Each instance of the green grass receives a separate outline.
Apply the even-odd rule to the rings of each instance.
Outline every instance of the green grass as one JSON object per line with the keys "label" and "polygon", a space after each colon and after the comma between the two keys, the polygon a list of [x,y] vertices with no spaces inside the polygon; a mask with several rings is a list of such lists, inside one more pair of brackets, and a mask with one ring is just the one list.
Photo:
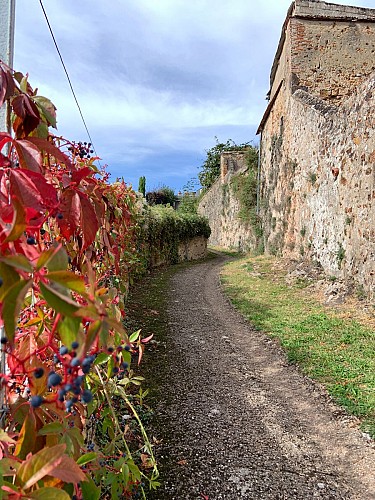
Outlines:
{"label": "green grass", "polygon": [[309,292],[305,290],[297,283],[292,286],[286,285],[284,278],[285,272],[274,268],[275,259],[271,257],[247,257],[226,264],[222,273],[222,281],[226,292],[234,304],[257,329],[262,330],[279,340],[287,355],[290,362],[298,364],[304,373],[323,384],[335,401],[349,412],[361,419],[363,430],[375,437],[375,331],[353,320],[339,318],[335,313],[314,300]]}

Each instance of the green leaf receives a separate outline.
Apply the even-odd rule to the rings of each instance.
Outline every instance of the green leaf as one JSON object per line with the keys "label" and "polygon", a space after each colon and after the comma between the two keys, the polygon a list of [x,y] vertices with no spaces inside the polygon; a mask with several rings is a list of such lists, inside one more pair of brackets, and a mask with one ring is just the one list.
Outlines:
{"label": "green leaf", "polygon": [[4,328],[9,341],[13,342],[15,334],[15,330],[19,314],[23,304],[25,297],[31,286],[32,280],[21,280],[10,287],[3,299],[3,307],[2,314],[4,322]]}
{"label": "green leaf", "polygon": [[57,128],[56,115],[56,109],[52,102],[48,98],[41,96],[33,96],[32,98],[37,105],[37,106],[49,125],[56,129]]}
{"label": "green leaf", "polygon": [[83,500],[100,500],[101,496],[101,489],[97,486],[95,484],[93,480],[89,477],[87,481],[81,483],[81,489],[83,497]]}
{"label": "green leaf", "polygon": [[99,353],[94,362],[94,365],[98,365],[106,363],[112,356],[109,354],[102,352],[103,353]]}
{"label": "green leaf", "polygon": [[40,283],[40,287],[42,294],[44,298],[50,306],[58,312],[64,315],[69,316],[73,316],[79,309],[80,305],[72,299],[70,297],[66,296],[55,290],[48,285]]}
{"label": "green leaf", "polygon": [[71,271],[52,271],[54,272],[49,272],[46,276],[49,280],[57,283],[64,286],[69,289],[77,292],[82,294],[86,292],[86,289],[83,277],[78,275]]}
{"label": "green leaf", "polygon": [[56,488],[52,487],[44,487],[46,488],[41,488],[29,494],[28,495],[29,498],[35,498],[41,500],[68,500],[71,498],[69,494],[61,489]]}
{"label": "green leaf", "polygon": [[1,261],[10,266],[16,269],[20,269],[27,272],[33,272],[33,268],[31,264],[27,258],[24,255],[20,254],[18,255],[14,255],[6,256],[1,258]]}
{"label": "green leaf", "polygon": [[72,342],[76,340],[80,328],[81,322],[81,318],[69,317],[65,317],[59,324],[58,331],[59,329],[60,338],[63,344],[67,346],[70,346]]}
{"label": "green leaf", "polygon": [[10,287],[20,280],[19,274],[11,267],[0,261],[0,276],[4,282],[0,288],[0,302],[8,291]]}
{"label": "green leaf", "polygon": [[85,352],[89,351],[101,328],[102,324],[101,320],[97,320],[90,324],[90,326],[88,327],[85,339],[85,343],[84,350]]}
{"label": "green leaf", "polygon": [[127,485],[129,481],[129,468],[127,464],[124,464],[121,471],[123,479],[124,485]]}
{"label": "green leaf", "polygon": [[129,340],[131,343],[136,341],[138,339],[141,332],[141,330],[139,330],[130,335]]}
{"label": "green leaf", "polygon": [[61,245],[52,246],[52,247],[40,254],[39,258],[37,262],[36,269],[38,270],[46,266],[50,272],[57,271],[66,271],[68,264],[68,256],[65,250]]}
{"label": "green leaf", "polygon": [[63,425],[59,422],[55,421],[57,422],[52,422],[45,425],[39,430],[38,435],[45,435],[58,434],[62,433],[64,429]]}
{"label": "green leaf", "polygon": [[83,455],[77,460],[77,464],[79,465],[83,465],[88,463],[96,459],[98,455],[94,452],[90,452]]}

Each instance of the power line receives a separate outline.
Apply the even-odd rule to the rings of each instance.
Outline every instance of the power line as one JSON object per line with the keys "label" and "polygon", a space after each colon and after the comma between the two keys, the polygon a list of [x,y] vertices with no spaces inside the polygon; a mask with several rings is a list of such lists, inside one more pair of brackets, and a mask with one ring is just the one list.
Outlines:
{"label": "power line", "polygon": [[[59,57],[65,73],[71,90],[73,96],[80,114],[81,118],[95,154],[98,157],[94,144],[80,106],[71,81],[61,53],[56,40],[50,23],[42,1],[43,0],[39,0],[40,5],[41,7],[46,21],[52,38]],[[100,160],[99,163],[100,166]]]}

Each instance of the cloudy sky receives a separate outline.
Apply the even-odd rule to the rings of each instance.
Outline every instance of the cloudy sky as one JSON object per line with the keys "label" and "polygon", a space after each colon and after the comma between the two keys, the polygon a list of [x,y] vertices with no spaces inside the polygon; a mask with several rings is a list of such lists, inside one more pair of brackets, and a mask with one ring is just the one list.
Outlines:
{"label": "cloudy sky", "polygon": [[[146,175],[148,190],[161,185],[169,185],[177,191],[196,175],[208,149],[215,145],[215,135],[221,142],[231,138],[238,143],[256,141],[255,131],[266,106],[265,96],[268,90],[269,74],[282,24],[291,0],[43,0],[44,5],[98,154],[107,165],[113,179],[123,177],[137,189],[139,176]],[[58,133],[70,139],[87,141],[87,136],[52,40],[38,0],[16,0],[15,69],[29,74],[30,83],[39,89],[39,93],[52,99],[58,110]],[[375,8],[375,0],[343,0],[337,3]]]}

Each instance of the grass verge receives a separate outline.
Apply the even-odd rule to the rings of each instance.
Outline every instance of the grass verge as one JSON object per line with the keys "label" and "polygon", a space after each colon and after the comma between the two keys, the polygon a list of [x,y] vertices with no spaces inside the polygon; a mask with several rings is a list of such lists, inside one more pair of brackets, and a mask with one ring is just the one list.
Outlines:
{"label": "grass verge", "polygon": [[255,327],[278,339],[285,350],[290,362],[298,364],[304,373],[323,384],[336,403],[345,408],[347,412],[361,419],[361,429],[375,437],[375,331],[353,320],[339,318],[333,310],[322,305],[312,297],[307,288],[303,289],[299,284],[287,285],[285,281],[285,271],[274,265],[276,258],[265,256],[251,257],[247,256],[227,264],[222,270],[222,281],[225,291],[233,303]]}

